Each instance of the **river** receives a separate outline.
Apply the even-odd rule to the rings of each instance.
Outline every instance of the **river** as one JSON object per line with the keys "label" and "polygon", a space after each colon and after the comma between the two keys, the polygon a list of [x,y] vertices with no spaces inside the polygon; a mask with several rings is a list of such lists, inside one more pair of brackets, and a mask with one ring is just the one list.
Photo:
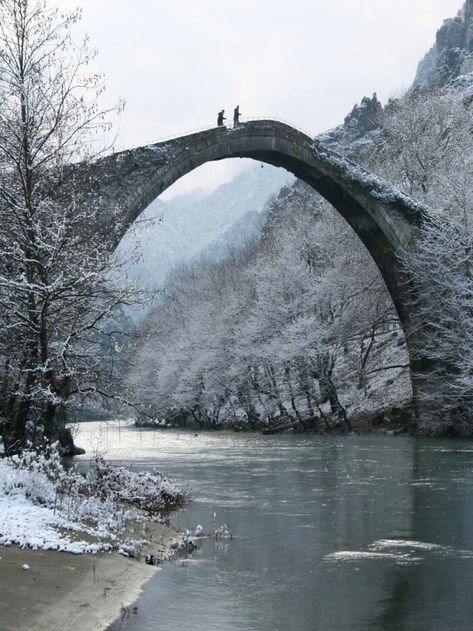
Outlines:
{"label": "river", "polygon": [[180,528],[194,528],[199,524],[210,531],[214,512],[218,523],[226,522],[235,536],[230,543],[206,540],[191,559],[168,564],[148,583],[138,604],[138,614],[122,624],[125,631],[401,631],[468,631],[473,629],[473,442],[374,436],[366,437],[271,436],[231,433],[204,433],[136,430],[122,423],[81,423],[75,442],[89,451],[77,461],[85,461],[97,450],[108,459],[142,468],[157,467],[190,491],[194,500],[172,520]]}

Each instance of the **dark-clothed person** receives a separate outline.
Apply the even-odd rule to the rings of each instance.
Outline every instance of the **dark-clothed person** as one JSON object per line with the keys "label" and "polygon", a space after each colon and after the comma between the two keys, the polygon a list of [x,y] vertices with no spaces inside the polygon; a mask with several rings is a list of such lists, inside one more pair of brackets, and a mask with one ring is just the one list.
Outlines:
{"label": "dark-clothed person", "polygon": [[233,119],[234,127],[236,127],[239,125],[240,121],[240,119],[239,121],[241,115],[240,113],[239,104],[234,110],[234,115]]}

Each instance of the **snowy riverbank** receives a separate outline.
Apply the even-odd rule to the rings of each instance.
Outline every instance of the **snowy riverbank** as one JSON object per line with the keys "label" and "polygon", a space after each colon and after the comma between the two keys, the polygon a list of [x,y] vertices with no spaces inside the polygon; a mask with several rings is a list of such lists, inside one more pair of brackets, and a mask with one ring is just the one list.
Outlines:
{"label": "snowy riverbank", "polygon": [[159,522],[164,514],[185,502],[185,494],[159,472],[141,472],[116,465],[110,465],[100,459],[96,459],[87,476],[81,475],[74,470],[66,471],[62,466],[59,455],[55,450],[50,450],[46,455],[26,451],[22,455],[0,460],[0,545],[18,545],[25,548],[62,551],[76,553],[95,553],[101,551],[117,551],[124,555],[136,556],[146,541],[140,534],[140,525],[151,519]]}
{"label": "snowy riverbank", "polygon": [[159,568],[144,563],[146,555],[158,563],[170,557],[187,543],[183,537],[163,523],[164,514],[185,502],[185,494],[159,472],[140,472],[96,460],[87,477],[63,468],[57,452],[51,451],[46,456],[27,452],[20,456],[0,460],[0,603],[2,631],[74,629],[85,631],[105,628],[117,618],[122,607],[127,607],[137,598],[142,586]]}

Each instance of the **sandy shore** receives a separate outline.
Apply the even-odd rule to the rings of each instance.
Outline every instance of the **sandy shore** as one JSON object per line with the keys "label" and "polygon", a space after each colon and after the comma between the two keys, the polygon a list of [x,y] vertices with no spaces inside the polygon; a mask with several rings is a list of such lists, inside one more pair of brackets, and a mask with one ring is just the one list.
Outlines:
{"label": "sandy shore", "polygon": [[[6,631],[102,631],[118,618],[123,607],[129,607],[140,594],[143,584],[159,569],[155,566],[146,565],[143,561],[126,558],[118,554],[76,555],[51,551],[22,550],[15,547],[0,547],[0,630]],[[171,541],[176,538],[176,531],[159,524],[146,524],[146,536],[152,541],[151,545],[142,551],[142,555],[151,553],[163,560],[169,555]],[[30,565],[30,570],[23,570],[24,564]]]}

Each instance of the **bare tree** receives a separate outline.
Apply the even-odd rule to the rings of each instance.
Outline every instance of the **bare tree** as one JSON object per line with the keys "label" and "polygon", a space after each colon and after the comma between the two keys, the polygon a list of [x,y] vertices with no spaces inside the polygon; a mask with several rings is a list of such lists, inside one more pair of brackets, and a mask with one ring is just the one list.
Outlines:
{"label": "bare tree", "polygon": [[70,163],[91,160],[106,149],[104,138],[111,127],[109,116],[121,108],[121,104],[104,110],[98,106],[104,87],[102,76],[88,72],[88,66],[93,56],[86,39],[79,47],[72,44],[71,29],[81,17],[79,12],[65,15],[51,9],[41,0],[0,0],[0,223],[0,361],[0,418],[4,440],[9,451],[20,449],[28,439],[53,441],[59,439],[66,450],[73,449],[71,436],[65,425],[67,404],[75,396],[103,391],[107,376],[99,360],[103,352],[105,334],[114,335],[109,323],[115,309],[130,299],[130,289],[115,282],[105,235],[94,230],[95,211],[83,203],[82,191],[70,179]]}

